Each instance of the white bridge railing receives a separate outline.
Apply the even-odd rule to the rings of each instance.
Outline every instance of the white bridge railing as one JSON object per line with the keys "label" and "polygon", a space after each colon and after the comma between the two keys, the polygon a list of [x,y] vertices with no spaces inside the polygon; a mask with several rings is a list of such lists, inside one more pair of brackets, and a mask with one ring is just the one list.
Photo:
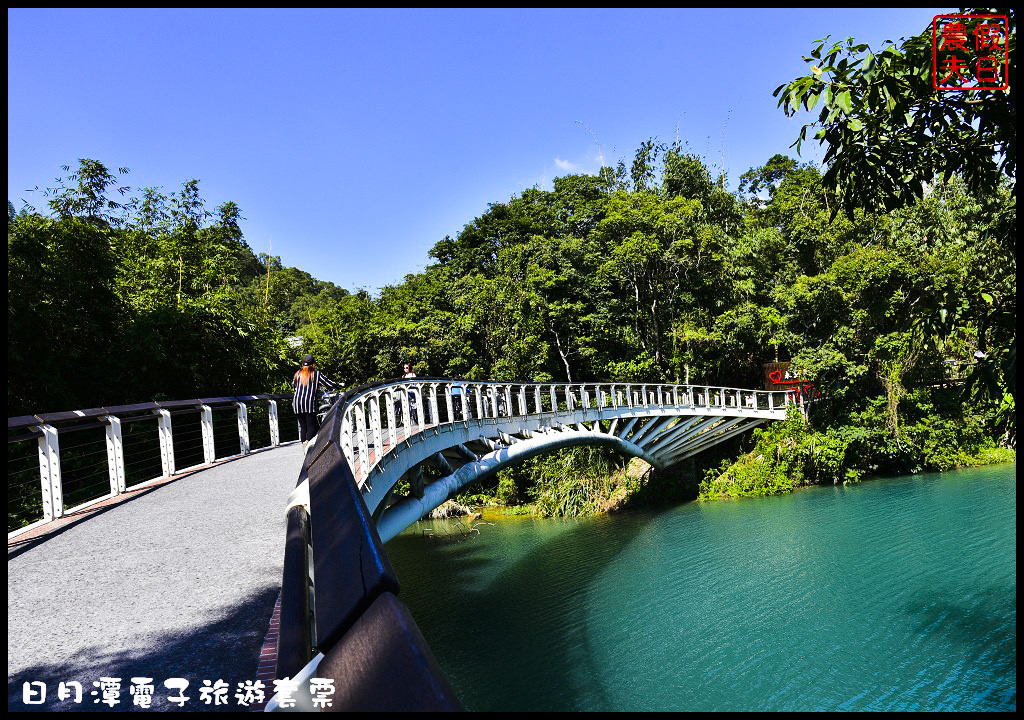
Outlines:
{"label": "white bridge railing", "polygon": [[[145,403],[8,418],[8,540],[36,527],[138,487],[233,456],[242,455],[297,438],[297,430],[291,410],[290,395],[256,395]],[[278,421],[281,415],[287,418],[284,424]]]}
{"label": "white bridge railing", "polygon": [[431,379],[397,381],[368,388],[347,398],[343,413],[340,434],[341,447],[360,486],[388,455],[411,437],[428,429],[476,421],[546,416],[573,422],[628,417],[634,409],[638,415],[661,411],[674,414],[734,415],[777,419],[786,407],[799,401],[788,391],[768,391],[710,386],[614,383],[510,383]]}

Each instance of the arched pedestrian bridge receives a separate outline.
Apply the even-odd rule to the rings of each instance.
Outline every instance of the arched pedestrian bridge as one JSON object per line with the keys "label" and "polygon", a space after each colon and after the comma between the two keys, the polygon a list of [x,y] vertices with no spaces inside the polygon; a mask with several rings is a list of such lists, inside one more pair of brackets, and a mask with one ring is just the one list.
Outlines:
{"label": "arched pedestrian bridge", "polygon": [[[330,678],[335,685],[334,709],[457,709],[460,705],[407,610],[397,597],[399,587],[382,544],[471,482],[528,457],[574,445],[606,445],[664,468],[763,422],[783,417],[796,398],[785,393],[711,387],[644,384],[522,384],[419,378],[356,388],[334,402],[313,445],[302,456],[286,396],[267,395],[156,402],[8,419],[9,636],[14,637],[9,665],[9,705],[20,692],[21,680],[67,679],[88,668],[124,675],[169,672],[180,664],[195,672],[241,671],[255,663],[253,643],[258,643],[277,588],[267,588],[265,575],[277,573],[280,541],[279,509],[291,485],[279,608],[279,637],[258,653],[260,677],[292,678],[301,688],[311,678]],[[298,704],[310,707],[310,697],[298,694]]]}
{"label": "arched pedestrian bridge", "polygon": [[[766,421],[783,419],[796,398],[789,393],[717,387],[642,384],[534,384],[481,382],[428,378],[365,386],[346,393],[329,411],[314,446],[307,452],[300,481],[289,502],[278,672],[301,680],[328,675],[345,685],[349,706],[394,709],[411,706],[376,702],[396,694],[419,699],[410,704],[421,709],[450,709],[458,704],[397,595],[399,586],[381,545],[470,483],[526,458],[573,445],[605,445],[644,459],[656,467],[667,467]],[[391,646],[393,670],[384,671],[370,649]],[[381,635],[406,627],[403,643],[383,642]],[[366,682],[352,679],[363,672]]]}
{"label": "arched pedestrian bridge", "polygon": [[[363,388],[346,394],[327,423],[327,435],[336,437],[384,543],[470,483],[509,465],[539,454],[570,446],[604,445],[643,459],[658,468],[668,467],[766,421],[783,418],[792,398],[788,393],[702,386],[610,384],[507,384],[430,379],[396,382]],[[401,480],[409,483],[409,494],[399,499],[393,495]]]}

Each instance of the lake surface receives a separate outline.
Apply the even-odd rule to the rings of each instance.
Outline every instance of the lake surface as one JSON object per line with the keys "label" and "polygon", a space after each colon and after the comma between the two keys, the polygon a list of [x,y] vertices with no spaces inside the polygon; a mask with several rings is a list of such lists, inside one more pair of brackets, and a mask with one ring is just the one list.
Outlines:
{"label": "lake surface", "polygon": [[856,485],[806,489],[787,496],[698,504],[572,521],[508,517],[463,537],[464,528],[455,522],[419,523],[386,546],[402,586],[401,594],[468,710],[1013,710],[1016,706],[1016,505],[1015,464],[951,472],[871,480]]}

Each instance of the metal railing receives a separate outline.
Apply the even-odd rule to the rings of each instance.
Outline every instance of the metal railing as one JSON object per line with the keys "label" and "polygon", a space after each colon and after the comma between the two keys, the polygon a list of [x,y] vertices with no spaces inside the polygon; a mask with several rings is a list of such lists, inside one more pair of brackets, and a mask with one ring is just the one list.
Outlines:
{"label": "metal railing", "polygon": [[434,378],[402,380],[370,386],[345,393],[340,432],[341,447],[360,486],[388,454],[404,441],[428,428],[454,424],[470,420],[493,420],[591,410],[599,417],[606,408],[621,417],[633,408],[647,412],[660,409],[670,413],[684,410],[773,412],[802,402],[786,391],[755,390],[710,386],[619,383],[511,383],[464,381]]}
{"label": "metal railing", "polygon": [[36,527],[145,484],[230,457],[244,455],[294,439],[288,420],[295,421],[289,403],[277,403],[292,396],[276,394],[154,402],[8,418],[8,536],[9,540]]}

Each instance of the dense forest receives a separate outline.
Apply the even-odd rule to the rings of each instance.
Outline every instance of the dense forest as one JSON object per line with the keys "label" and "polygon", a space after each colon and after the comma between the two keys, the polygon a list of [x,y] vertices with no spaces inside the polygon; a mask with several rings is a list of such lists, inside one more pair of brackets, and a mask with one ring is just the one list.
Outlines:
{"label": "dense forest", "polygon": [[[919,37],[876,55],[849,41],[815,48],[812,73],[778,89],[785,112],[822,107],[817,138],[830,145],[827,172],[778,154],[742,175],[735,194],[683,145],[643,141],[633,158],[591,175],[569,175],[488,207],[455,237],[444,237],[430,249],[428,267],[375,295],[338,287],[249,248],[240,229],[243,210],[230,202],[208,211],[195,179],[173,192],[125,187],[126,169],[113,172],[97,160],[83,159],[44,195],[49,213],[8,204],[8,405],[14,415],[142,401],[283,390],[300,356],[311,351],[329,377],[348,385],[395,376],[401,360],[410,359],[419,374],[502,380],[641,380],[763,387],[765,363],[783,361],[822,391],[806,422],[799,415],[731,445],[725,466],[706,471],[704,496],[773,492],[804,482],[835,482],[877,473],[940,469],[1007,457],[995,448],[1015,446],[1015,111],[1008,97],[966,102],[960,93],[935,94],[915,72],[922,60]],[[522,471],[501,476],[492,493],[510,502],[543,498]],[[614,490],[605,484],[582,504],[593,510]],[[550,466],[534,460],[528,469],[550,479]]]}

